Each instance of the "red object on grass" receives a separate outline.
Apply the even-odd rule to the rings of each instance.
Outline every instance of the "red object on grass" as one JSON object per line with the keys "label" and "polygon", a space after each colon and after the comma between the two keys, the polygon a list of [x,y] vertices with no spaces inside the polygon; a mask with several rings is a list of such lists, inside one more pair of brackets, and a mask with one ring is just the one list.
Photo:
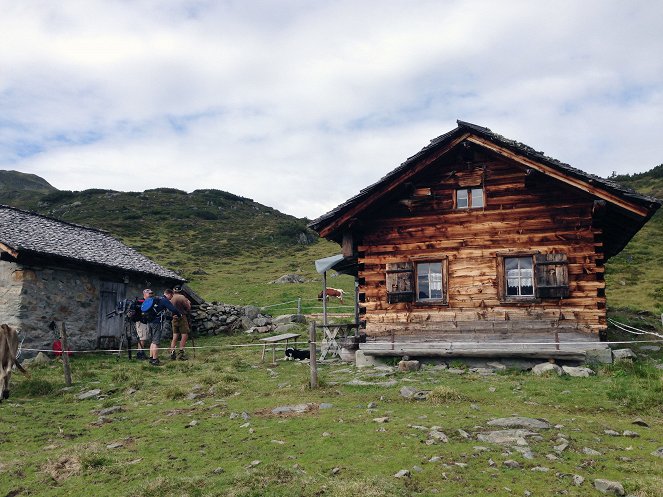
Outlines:
{"label": "red object on grass", "polygon": [[[54,354],[58,357],[62,355],[62,345],[60,340],[56,339],[53,343],[52,348]],[[67,351],[68,356],[69,356],[73,355],[72,354],[71,350]]]}

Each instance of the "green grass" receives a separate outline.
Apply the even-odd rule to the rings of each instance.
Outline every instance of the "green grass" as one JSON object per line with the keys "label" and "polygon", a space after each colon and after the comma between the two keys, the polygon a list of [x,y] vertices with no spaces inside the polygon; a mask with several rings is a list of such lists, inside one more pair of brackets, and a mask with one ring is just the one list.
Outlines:
{"label": "green grass", "polygon": [[[260,348],[230,348],[234,344],[257,339],[237,336],[196,339],[196,358],[185,363],[168,361],[162,368],[152,368],[142,362],[103,356],[72,357],[74,387],[64,389],[61,363],[31,368],[32,378],[14,374],[11,399],[0,404],[0,495],[81,496],[306,496],[523,495],[526,490],[537,496],[593,496],[592,479],[605,478],[622,481],[628,493],[644,497],[663,496],[662,460],[649,454],[663,445],[663,372],[644,359],[632,366],[608,366],[589,378],[543,378],[512,371],[493,376],[457,375],[429,367],[414,373],[392,373],[398,385],[391,387],[345,385],[353,378],[379,382],[385,380],[374,368],[359,370],[340,363],[319,365],[321,389],[308,388],[309,367],[297,362],[260,363]],[[545,418],[561,427],[541,432],[542,439],[531,443],[534,459],[529,461],[516,451],[477,441],[474,437],[491,418],[515,415]],[[303,403],[330,403],[333,407],[290,416],[271,415],[273,407]],[[398,392],[403,385],[432,391],[428,401],[403,399]],[[427,433],[418,426],[440,426],[450,443],[426,445]],[[571,446],[552,462],[545,455],[554,453],[558,432],[567,435]],[[612,437],[602,433],[605,429],[638,431],[640,438]],[[97,388],[102,391],[100,399],[77,400],[78,393]],[[505,459],[517,459],[525,469],[508,469],[502,464]],[[100,421],[99,410],[115,406],[123,408]],[[413,472],[409,479],[400,480],[392,476],[403,468]],[[567,474],[586,477],[584,485],[576,488]],[[636,416],[647,420],[649,428],[630,424]],[[600,451],[602,456],[583,455],[584,446]],[[536,465],[551,468],[546,474],[530,471]],[[460,437],[459,428],[473,435],[473,440]],[[378,425],[373,419],[386,416],[390,422]],[[487,446],[487,452],[476,452],[477,445]],[[378,407],[368,410],[371,401]]]}

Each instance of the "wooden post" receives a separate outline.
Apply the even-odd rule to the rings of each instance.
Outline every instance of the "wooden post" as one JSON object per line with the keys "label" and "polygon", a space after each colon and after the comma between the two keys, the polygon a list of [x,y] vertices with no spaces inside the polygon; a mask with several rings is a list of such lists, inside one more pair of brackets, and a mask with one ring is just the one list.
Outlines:
{"label": "wooden post", "polygon": [[316,351],[316,324],[313,320],[310,325],[309,332],[309,340],[310,362],[310,372],[311,378],[310,380],[311,388],[317,388],[318,386],[317,364]]}
{"label": "wooden post", "polygon": [[69,361],[68,356],[68,350],[67,337],[65,323],[62,321],[61,330],[62,360],[63,364],[65,385],[70,387],[72,384],[71,373]]}
{"label": "wooden post", "polygon": [[300,315],[302,314],[302,300],[300,296],[297,301],[297,314]]}
{"label": "wooden post", "polygon": [[327,271],[323,272],[323,291],[322,295],[323,297],[322,301],[323,305],[323,325],[327,325],[328,324],[327,315],[327,298],[326,291],[327,283],[326,276],[326,272]]}

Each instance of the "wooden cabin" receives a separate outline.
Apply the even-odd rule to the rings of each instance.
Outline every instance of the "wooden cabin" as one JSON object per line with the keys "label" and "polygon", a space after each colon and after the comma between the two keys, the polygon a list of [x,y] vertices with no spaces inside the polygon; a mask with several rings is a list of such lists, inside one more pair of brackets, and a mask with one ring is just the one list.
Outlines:
{"label": "wooden cabin", "polygon": [[606,338],[605,262],[620,251],[661,205],[659,201],[574,168],[480,126],[459,121],[457,128],[439,137],[373,185],[309,224],[321,236],[340,243],[346,260],[355,261],[363,319],[368,337],[454,341],[595,341]]}

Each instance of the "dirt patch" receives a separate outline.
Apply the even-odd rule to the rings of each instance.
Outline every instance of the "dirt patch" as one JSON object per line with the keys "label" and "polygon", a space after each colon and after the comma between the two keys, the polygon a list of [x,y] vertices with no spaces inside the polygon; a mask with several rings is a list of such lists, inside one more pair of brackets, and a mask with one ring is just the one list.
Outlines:
{"label": "dirt patch", "polygon": [[42,471],[58,482],[65,480],[80,473],[82,465],[78,457],[74,456],[62,456],[56,461],[49,460],[42,468]]}

